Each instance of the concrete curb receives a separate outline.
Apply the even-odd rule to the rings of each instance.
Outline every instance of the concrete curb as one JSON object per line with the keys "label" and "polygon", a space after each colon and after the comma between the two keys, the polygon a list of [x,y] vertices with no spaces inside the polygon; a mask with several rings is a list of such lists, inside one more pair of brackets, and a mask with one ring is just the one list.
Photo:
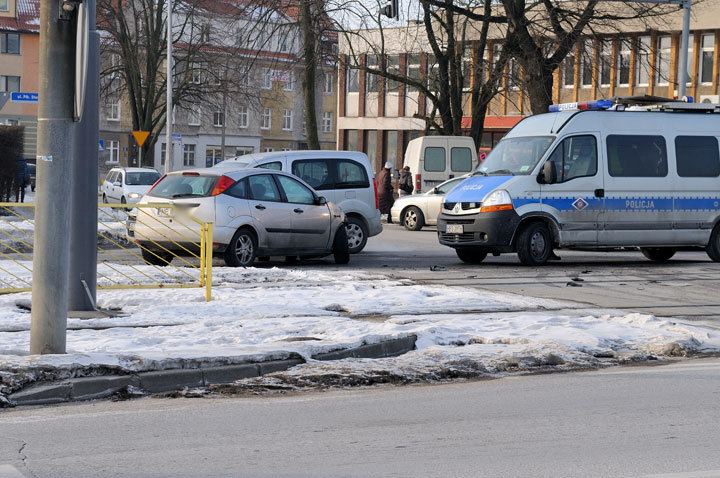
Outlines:
{"label": "concrete curb", "polygon": [[[241,379],[261,376],[273,372],[283,371],[306,362],[302,359],[288,359],[217,367],[186,369],[173,369],[143,372],[127,375],[83,377],[53,382],[40,382],[13,393],[7,397],[12,405],[42,405],[105,398],[131,387],[151,394],[169,392],[187,387],[192,388],[232,382]],[[412,336],[314,355],[312,359],[323,361],[339,360],[347,358],[382,358],[398,356],[414,350],[417,337]]]}

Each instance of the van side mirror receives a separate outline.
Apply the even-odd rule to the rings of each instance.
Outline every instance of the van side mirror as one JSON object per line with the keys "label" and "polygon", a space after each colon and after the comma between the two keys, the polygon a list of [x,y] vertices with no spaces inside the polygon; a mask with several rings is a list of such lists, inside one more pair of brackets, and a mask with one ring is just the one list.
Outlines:
{"label": "van side mirror", "polygon": [[321,196],[316,198],[316,204],[319,205],[323,205],[327,204],[327,201],[325,197]]}
{"label": "van side mirror", "polygon": [[555,164],[553,161],[547,161],[543,166],[543,168],[537,179],[539,184],[553,184],[557,182],[557,178]]}

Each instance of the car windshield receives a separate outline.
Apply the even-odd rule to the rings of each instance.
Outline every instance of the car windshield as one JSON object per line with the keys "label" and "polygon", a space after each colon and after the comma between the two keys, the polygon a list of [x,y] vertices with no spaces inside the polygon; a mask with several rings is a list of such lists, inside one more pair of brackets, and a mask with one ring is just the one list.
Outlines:
{"label": "car windshield", "polygon": [[153,171],[151,172],[127,172],[125,181],[127,185],[153,185],[160,177],[160,173]]}
{"label": "car windshield", "polygon": [[218,178],[217,176],[208,176],[181,174],[166,175],[151,191],[149,195],[155,197],[165,198],[204,197],[209,196],[213,189]]}
{"label": "car windshield", "polygon": [[455,178],[442,184],[437,187],[437,194],[447,194],[465,179],[463,176],[462,178]]}
{"label": "car windshield", "polygon": [[519,137],[502,139],[475,171],[474,175],[530,175],[537,164],[554,140],[554,136],[537,136],[535,137]]}

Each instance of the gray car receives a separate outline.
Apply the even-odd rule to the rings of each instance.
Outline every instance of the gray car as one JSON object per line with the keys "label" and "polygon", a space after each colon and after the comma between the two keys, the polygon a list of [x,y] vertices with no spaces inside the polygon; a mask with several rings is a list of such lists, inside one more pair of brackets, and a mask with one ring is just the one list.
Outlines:
{"label": "gray car", "polygon": [[[300,258],[333,255],[336,263],[345,265],[349,260],[348,244],[345,226],[345,215],[339,207],[320,196],[306,183],[289,173],[258,169],[196,169],[169,173],[145,194],[139,204],[155,204],[170,203],[178,210],[189,214],[198,221],[214,223],[213,241],[215,254],[223,257],[227,266],[251,266],[257,257],[284,256],[290,263]],[[174,257],[168,251],[181,255],[193,247],[187,243],[188,232],[186,226],[180,226],[167,208],[139,208],[137,222],[134,226],[135,238],[142,248],[143,258],[150,264],[165,265]]]}

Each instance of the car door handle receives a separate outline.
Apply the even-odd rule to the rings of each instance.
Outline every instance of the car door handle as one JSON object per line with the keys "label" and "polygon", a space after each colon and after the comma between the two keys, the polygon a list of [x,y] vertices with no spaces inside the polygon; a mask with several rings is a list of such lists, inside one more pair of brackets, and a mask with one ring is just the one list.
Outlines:
{"label": "car door handle", "polygon": [[265,210],[266,208],[265,206],[261,204],[257,204],[256,206],[255,204],[255,208],[261,210]]}
{"label": "car door handle", "polygon": [[298,208],[294,209],[294,212],[300,214],[301,214],[305,211],[301,210],[303,209]]}

